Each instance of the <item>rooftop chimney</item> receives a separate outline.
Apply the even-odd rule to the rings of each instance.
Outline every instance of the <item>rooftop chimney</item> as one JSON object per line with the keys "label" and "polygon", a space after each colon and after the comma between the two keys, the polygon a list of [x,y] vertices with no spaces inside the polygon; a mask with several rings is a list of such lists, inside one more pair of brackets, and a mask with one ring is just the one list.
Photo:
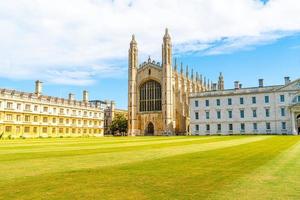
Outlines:
{"label": "rooftop chimney", "polygon": [[69,99],[70,101],[74,101],[75,99],[75,94],[71,93],[69,93]]}
{"label": "rooftop chimney", "polygon": [[239,81],[235,81],[234,84],[234,86],[236,90],[239,89]]}
{"label": "rooftop chimney", "polygon": [[291,81],[290,82],[290,77],[284,77],[285,83],[285,85],[289,84]]}
{"label": "rooftop chimney", "polygon": [[42,82],[38,80],[35,82],[35,93],[38,97],[39,96],[42,94]]}
{"label": "rooftop chimney", "polygon": [[84,102],[88,102],[89,100],[89,95],[88,91],[84,90],[83,93],[83,100]]}
{"label": "rooftop chimney", "polygon": [[217,90],[217,83],[213,83],[212,86],[212,90],[215,91]]}
{"label": "rooftop chimney", "polygon": [[264,79],[259,79],[259,86],[260,88],[264,87]]}

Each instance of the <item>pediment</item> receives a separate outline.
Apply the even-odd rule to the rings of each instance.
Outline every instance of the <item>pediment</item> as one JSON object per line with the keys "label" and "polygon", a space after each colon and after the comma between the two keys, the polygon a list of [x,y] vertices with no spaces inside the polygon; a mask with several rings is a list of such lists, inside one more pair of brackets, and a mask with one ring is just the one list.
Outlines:
{"label": "pediment", "polygon": [[277,91],[287,91],[296,90],[300,90],[300,79],[296,79],[298,80],[292,81],[292,82],[277,89]]}

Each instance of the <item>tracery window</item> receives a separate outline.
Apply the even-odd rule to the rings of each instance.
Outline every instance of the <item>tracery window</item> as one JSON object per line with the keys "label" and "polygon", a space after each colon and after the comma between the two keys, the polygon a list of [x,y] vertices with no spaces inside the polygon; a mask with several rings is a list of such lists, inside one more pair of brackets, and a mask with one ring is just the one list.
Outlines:
{"label": "tracery window", "polygon": [[140,86],[140,110],[141,112],[152,111],[161,111],[161,85],[157,82],[153,80],[146,82]]}

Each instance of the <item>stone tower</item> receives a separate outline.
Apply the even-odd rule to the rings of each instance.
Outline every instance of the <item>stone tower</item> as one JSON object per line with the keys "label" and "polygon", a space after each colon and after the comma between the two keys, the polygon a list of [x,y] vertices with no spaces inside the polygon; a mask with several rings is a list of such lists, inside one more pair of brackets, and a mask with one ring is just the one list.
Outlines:
{"label": "stone tower", "polygon": [[163,38],[162,51],[162,71],[163,69],[162,77],[163,75],[162,82],[162,90],[164,91],[162,95],[162,108],[164,123],[163,121],[164,127],[164,131],[171,132],[173,132],[174,126],[175,125],[173,113],[173,99],[172,78],[172,47],[171,38],[168,32],[168,29],[165,29],[165,34]]}
{"label": "stone tower", "polygon": [[218,90],[224,90],[224,78],[221,72],[220,73],[218,83]]}
{"label": "stone tower", "polygon": [[163,38],[161,63],[154,60],[149,57],[149,59],[139,64],[138,61],[138,52],[137,43],[133,35],[130,43],[128,63],[128,135],[162,135],[166,134],[175,135],[185,135],[189,133],[189,96],[194,92],[207,91],[209,88],[203,82],[202,75],[200,78],[197,74],[195,79],[193,71],[192,74],[193,77],[189,76],[188,66],[185,75],[183,71],[183,64],[180,65],[180,72],[177,71],[177,65],[176,61],[172,66],[172,44],[168,29],[166,29]]}
{"label": "stone tower", "polygon": [[138,130],[137,129],[137,122],[136,124],[137,119],[136,115],[137,111],[136,98],[137,93],[136,78],[137,71],[138,65],[138,53],[137,42],[135,41],[135,37],[136,36],[132,35],[132,39],[130,43],[129,55],[128,58],[128,132],[129,130],[128,135],[135,136]]}

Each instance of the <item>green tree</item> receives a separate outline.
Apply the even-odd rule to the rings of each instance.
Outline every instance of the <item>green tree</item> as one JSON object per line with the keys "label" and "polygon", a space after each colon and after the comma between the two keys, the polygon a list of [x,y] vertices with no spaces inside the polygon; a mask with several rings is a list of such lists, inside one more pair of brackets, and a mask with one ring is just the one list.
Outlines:
{"label": "green tree", "polygon": [[128,122],[125,116],[121,114],[116,114],[110,126],[110,129],[113,135],[114,135],[119,133],[123,135],[123,134],[127,133],[128,124],[127,124]]}

